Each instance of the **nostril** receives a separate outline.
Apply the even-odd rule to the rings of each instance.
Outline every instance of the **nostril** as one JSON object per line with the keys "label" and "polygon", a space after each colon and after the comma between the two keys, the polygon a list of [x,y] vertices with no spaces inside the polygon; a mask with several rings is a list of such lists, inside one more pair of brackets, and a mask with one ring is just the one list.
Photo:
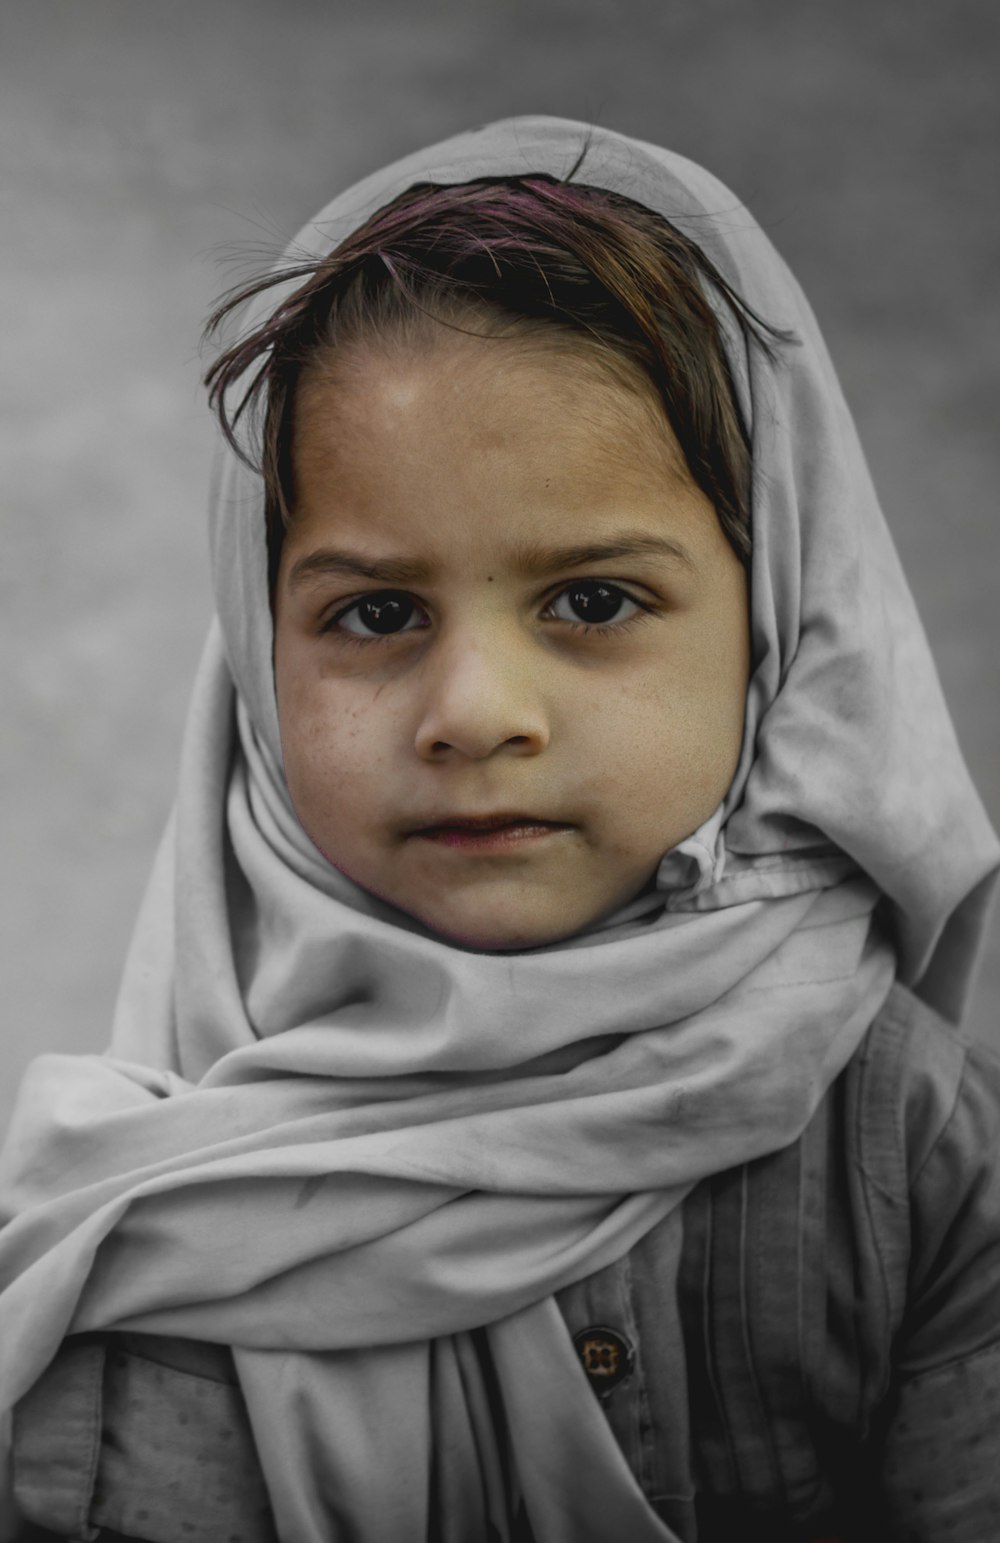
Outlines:
{"label": "nostril", "polygon": [[[537,754],[547,746],[549,739],[547,727],[540,720],[537,727],[526,716],[520,717],[524,730],[515,733],[505,732],[506,724],[495,725],[482,716],[471,714],[461,722],[456,716],[446,723],[443,715],[438,715],[437,722],[424,723],[415,735],[415,746],[421,757],[438,759],[454,753],[477,761],[504,751],[519,755]],[[449,738],[440,738],[432,732],[443,728],[451,732]]]}

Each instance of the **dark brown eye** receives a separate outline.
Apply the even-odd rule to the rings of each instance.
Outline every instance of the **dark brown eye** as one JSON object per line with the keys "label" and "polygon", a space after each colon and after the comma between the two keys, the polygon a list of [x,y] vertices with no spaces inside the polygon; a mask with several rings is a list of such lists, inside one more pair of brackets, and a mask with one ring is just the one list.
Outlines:
{"label": "dark brown eye", "polygon": [[356,636],[388,635],[405,630],[417,610],[413,598],[403,592],[393,591],[383,591],[367,596],[353,604],[334,619],[336,624],[344,630]]}
{"label": "dark brown eye", "polygon": [[570,616],[560,616],[561,620],[573,620],[587,624],[605,624],[616,619],[623,604],[637,608],[638,603],[616,586],[600,580],[586,580],[576,582],[564,589],[552,605],[567,602],[574,614]]}

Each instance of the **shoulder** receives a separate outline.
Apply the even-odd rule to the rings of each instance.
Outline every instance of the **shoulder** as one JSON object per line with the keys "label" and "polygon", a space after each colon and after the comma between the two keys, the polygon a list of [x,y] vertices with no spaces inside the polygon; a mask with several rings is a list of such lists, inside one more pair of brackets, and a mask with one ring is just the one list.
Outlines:
{"label": "shoulder", "polygon": [[900,1310],[892,1322],[891,1381],[880,1415],[880,1486],[885,1530],[890,1537],[951,1538],[970,1542],[994,1535],[1000,1497],[996,1431],[1000,1425],[1000,1058],[992,1047],[964,1034],[897,986],[844,1077],[853,1095],[845,1101],[855,1129],[846,1133],[858,1170],[875,1256]]}
{"label": "shoulder", "polygon": [[897,982],[845,1072],[849,1105],[855,1121],[854,1140],[863,1163],[892,1158],[899,1164],[899,1177],[909,1191],[944,1147],[966,1151],[973,1165],[993,1158],[992,1148],[974,1137],[1000,1130],[1000,1054],[991,1046],[980,1043],[920,1001],[912,992]]}
{"label": "shoulder", "polygon": [[1000,1058],[994,1048],[968,1036],[897,984],[845,1073],[844,1140],[849,1162],[855,1167],[873,1242],[881,1258],[885,1277],[906,1285],[899,1299],[897,1351],[899,1366],[914,1373],[980,1353],[1000,1342]]}

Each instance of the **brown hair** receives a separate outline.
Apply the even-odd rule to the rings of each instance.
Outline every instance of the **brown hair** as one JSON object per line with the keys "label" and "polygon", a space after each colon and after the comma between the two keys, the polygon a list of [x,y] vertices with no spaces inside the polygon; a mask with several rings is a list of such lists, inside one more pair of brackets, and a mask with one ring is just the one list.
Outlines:
{"label": "brown hair", "polygon": [[[453,325],[472,319],[517,330],[557,329],[601,354],[607,363],[626,361],[643,372],[655,385],[693,478],[713,504],[726,538],[745,564],[750,553],[750,452],[716,315],[705,293],[708,285],[722,297],[740,328],[752,329],[765,346],[776,333],[743,302],[696,245],[664,219],[620,194],[539,175],[485,179],[457,185],[416,185],[373,214],[326,257],[277,269],[225,295],[205,327],[208,338],[242,305],[276,285],[303,280],[263,323],[219,355],[205,376],[210,402],[231,445],[264,479],[271,582],[275,579],[283,536],[294,504],[290,441],[296,388],[304,370],[331,348],[411,332],[418,321]],[[238,438],[237,425],[249,407],[262,410],[259,443],[251,457]],[[243,382],[242,394],[231,412],[230,395]]]}

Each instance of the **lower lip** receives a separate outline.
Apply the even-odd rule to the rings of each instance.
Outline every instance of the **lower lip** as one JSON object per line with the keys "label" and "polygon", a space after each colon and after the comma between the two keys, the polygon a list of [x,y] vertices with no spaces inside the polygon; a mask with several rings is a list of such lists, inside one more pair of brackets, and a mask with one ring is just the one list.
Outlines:
{"label": "lower lip", "polygon": [[415,833],[422,839],[449,846],[478,851],[498,850],[562,833],[573,828],[567,825],[527,824],[517,824],[486,830],[476,830],[448,827]]}

